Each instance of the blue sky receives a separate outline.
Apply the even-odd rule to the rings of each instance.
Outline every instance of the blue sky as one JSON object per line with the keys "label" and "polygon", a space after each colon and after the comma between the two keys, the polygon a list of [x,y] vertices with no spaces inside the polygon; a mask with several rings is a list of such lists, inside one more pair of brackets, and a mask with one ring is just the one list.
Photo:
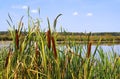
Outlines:
{"label": "blue sky", "polygon": [[[30,13],[33,18],[39,17],[38,12],[38,8],[40,8],[40,17],[42,21],[41,24],[41,28],[46,29],[47,29],[47,17],[49,17],[52,26],[52,24],[54,19],[59,13],[64,14],[58,19],[57,30],[60,31],[60,27],[64,28],[66,31],[75,32],[120,32],[120,0],[0,0],[0,31],[6,31],[9,29],[9,25],[7,24],[6,19],[8,19],[8,13],[10,14],[16,26],[22,16],[24,16],[23,22],[24,21],[27,25],[27,11],[28,5],[30,8]],[[26,24],[23,28],[27,28]]]}

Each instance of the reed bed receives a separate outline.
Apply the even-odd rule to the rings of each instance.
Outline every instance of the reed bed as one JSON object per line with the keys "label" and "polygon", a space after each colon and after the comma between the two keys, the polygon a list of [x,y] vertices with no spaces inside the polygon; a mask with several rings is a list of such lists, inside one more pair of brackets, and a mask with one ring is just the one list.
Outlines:
{"label": "reed bed", "polygon": [[[14,29],[9,31],[13,40],[9,47],[0,49],[0,79],[120,79],[120,58],[118,54],[117,54],[113,51],[104,52],[103,49],[99,48],[99,47],[101,40],[101,38],[95,48],[94,52],[91,51],[92,42],[90,40],[90,35],[86,38],[88,38],[88,42],[86,42],[83,44],[76,44],[76,41],[72,40],[72,43],[68,36],[66,39],[70,42],[68,43],[64,43],[64,45],[60,45],[56,43],[57,37],[56,26],[57,20],[61,14],[55,18],[53,26],[53,30],[51,30],[51,26],[48,18],[48,28],[47,32],[43,32],[39,26],[40,26],[40,20],[38,20],[38,18],[36,23],[32,18],[28,18],[28,30],[27,35],[23,38],[21,40],[21,32],[24,25],[22,22],[22,17],[21,19],[17,29],[11,24],[12,20],[10,16],[9,15],[10,21],[8,21],[8,22],[11,27]],[[31,15],[27,16],[30,17],[30,16]],[[86,46],[86,48],[83,47]]]}

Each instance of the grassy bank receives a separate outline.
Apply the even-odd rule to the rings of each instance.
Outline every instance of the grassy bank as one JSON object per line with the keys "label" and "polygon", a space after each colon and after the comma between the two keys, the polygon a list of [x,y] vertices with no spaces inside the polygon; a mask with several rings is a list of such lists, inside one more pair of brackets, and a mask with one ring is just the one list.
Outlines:
{"label": "grassy bank", "polygon": [[[102,40],[101,41],[102,44],[113,44],[114,41],[114,44],[120,44],[120,33],[115,32],[113,33],[112,33],[108,32],[110,33],[106,32],[107,33],[104,32],[102,33],[92,33],[90,38],[93,43],[96,44],[97,44],[97,43],[101,37]],[[66,40],[66,37],[70,37],[68,38],[72,41],[77,41],[78,43],[82,43],[83,42],[84,44],[84,41],[87,41],[87,35],[88,37],[89,33],[79,33],[65,32],[57,32],[57,36],[56,40],[60,43],[68,40]],[[9,32],[1,32],[0,35],[0,41],[12,41],[13,40]],[[23,33],[25,32],[22,32],[22,37],[21,38],[27,35],[27,32]]]}
{"label": "grassy bank", "polygon": [[[70,36],[65,36],[64,40],[71,41],[72,39],[72,42],[67,44],[67,42],[64,46],[60,46],[60,45],[55,42],[57,42],[57,38],[62,38],[64,37],[59,37],[58,33],[55,31],[56,27],[57,20],[60,15],[58,15],[54,21],[54,25],[53,23],[54,28],[52,31],[51,26],[48,18],[48,28],[47,32],[43,32],[39,27],[40,21],[34,22],[33,19],[29,18],[28,25],[28,30],[27,34],[23,37],[21,33],[22,27],[24,26],[20,23],[22,23],[22,19],[20,22],[18,28],[13,28],[13,30],[9,32],[12,38],[12,42],[8,48],[4,48],[0,49],[0,78],[3,79],[119,79],[120,77],[120,60],[119,56],[116,52],[112,51],[104,52],[102,48],[98,48],[100,44],[102,39],[101,37],[99,38],[95,49],[94,52],[91,52],[91,45],[94,44],[90,41],[92,40],[91,34],[85,36],[86,38],[82,40],[86,42],[83,43],[87,46],[86,47],[85,49],[82,44],[77,45],[74,39],[69,37]],[[34,24],[29,24],[29,22],[31,22]],[[97,51],[98,53],[97,57],[96,55]]]}

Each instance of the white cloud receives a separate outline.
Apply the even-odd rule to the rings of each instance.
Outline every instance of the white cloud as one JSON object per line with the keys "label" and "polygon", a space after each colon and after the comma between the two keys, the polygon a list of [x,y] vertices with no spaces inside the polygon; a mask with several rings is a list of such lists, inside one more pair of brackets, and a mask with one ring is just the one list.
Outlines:
{"label": "white cloud", "polygon": [[14,5],[10,8],[17,9],[27,9],[29,7],[26,5],[22,5],[24,6],[18,5]]}
{"label": "white cloud", "polygon": [[77,12],[73,12],[73,16],[76,16],[80,14]]}
{"label": "white cloud", "polygon": [[33,13],[38,13],[38,10],[34,9],[30,11]]}
{"label": "white cloud", "polygon": [[24,9],[28,9],[28,7],[29,6],[25,5],[20,8]]}
{"label": "white cloud", "polygon": [[93,16],[93,13],[87,13],[86,16]]}

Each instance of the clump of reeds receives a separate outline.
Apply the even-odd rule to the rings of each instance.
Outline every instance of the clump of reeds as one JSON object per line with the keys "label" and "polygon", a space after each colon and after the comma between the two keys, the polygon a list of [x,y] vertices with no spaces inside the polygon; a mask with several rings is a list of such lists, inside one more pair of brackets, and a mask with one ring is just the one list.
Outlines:
{"label": "clump of reeds", "polygon": [[[58,46],[56,43],[57,41],[56,42],[57,37],[54,36],[56,31],[56,29],[55,31],[57,19],[54,20],[54,25],[53,23],[54,28],[53,32],[50,28],[50,24],[48,20],[48,30],[45,36],[45,32],[41,32],[39,29],[34,27],[35,23],[34,24],[34,20],[29,18],[29,25],[29,29],[27,33],[23,39],[22,38],[23,41],[21,43],[20,36],[20,32],[23,25],[21,24],[16,31],[15,27],[12,31],[10,31],[13,41],[11,44],[11,49],[0,49],[0,78],[3,79],[16,79],[14,78],[23,79],[119,79],[120,77],[120,59],[118,55],[114,56],[114,55],[113,51],[110,52],[109,50],[107,53],[109,54],[105,54],[106,52],[104,52],[102,48],[98,48],[100,43],[100,40],[97,45],[94,52],[90,51],[92,50],[92,44],[90,41],[90,35],[87,36],[89,36],[88,38],[87,49],[84,49],[86,43],[84,44],[78,44],[74,41],[72,41],[69,39],[66,41],[71,41],[68,45],[66,42],[66,44]],[[61,15],[59,15],[55,18],[57,18]],[[11,17],[9,16],[11,21],[12,21]],[[97,52],[98,56],[95,56]],[[9,23],[8,21],[9,25],[12,25]],[[46,35],[46,39],[45,41],[45,37]],[[39,22],[40,21],[36,22],[39,23]]]}

